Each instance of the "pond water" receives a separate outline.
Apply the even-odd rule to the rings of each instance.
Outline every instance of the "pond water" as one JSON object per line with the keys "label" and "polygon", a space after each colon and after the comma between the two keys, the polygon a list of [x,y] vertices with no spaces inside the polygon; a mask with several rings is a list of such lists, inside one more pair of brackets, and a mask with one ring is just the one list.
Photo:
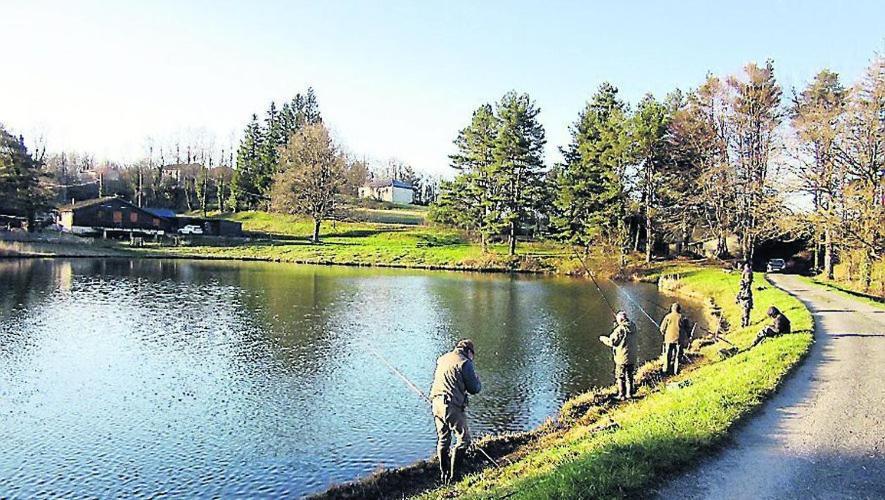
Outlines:
{"label": "pond water", "polygon": [[[473,435],[530,429],[552,416],[567,397],[613,380],[610,353],[596,338],[610,330],[611,314],[592,282],[563,278],[211,261],[85,259],[77,260],[0,260],[0,497],[72,496],[222,496],[253,497],[300,496],[367,474],[383,466],[404,465],[432,455],[435,445],[432,417],[424,403],[369,352],[368,343],[423,389],[429,388],[436,358],[462,337],[471,337],[477,344],[476,364],[485,392],[472,398],[469,412]],[[628,311],[639,329],[642,359],[658,356],[661,341],[652,324],[609,282],[600,283],[613,305]],[[663,315],[651,302],[670,303],[653,285],[629,284],[623,289],[655,317]]]}

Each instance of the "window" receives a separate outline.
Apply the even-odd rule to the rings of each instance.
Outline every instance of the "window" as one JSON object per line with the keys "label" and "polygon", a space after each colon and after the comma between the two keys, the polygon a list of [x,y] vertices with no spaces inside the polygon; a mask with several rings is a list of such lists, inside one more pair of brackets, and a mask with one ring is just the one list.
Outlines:
{"label": "window", "polygon": [[152,222],[154,227],[160,227],[160,219],[158,218],[153,218]]}
{"label": "window", "polygon": [[135,223],[139,222],[138,221],[138,213],[134,211],[130,212],[130,222]]}
{"label": "window", "polygon": [[116,223],[122,223],[122,211],[118,210],[113,212],[113,222]]}

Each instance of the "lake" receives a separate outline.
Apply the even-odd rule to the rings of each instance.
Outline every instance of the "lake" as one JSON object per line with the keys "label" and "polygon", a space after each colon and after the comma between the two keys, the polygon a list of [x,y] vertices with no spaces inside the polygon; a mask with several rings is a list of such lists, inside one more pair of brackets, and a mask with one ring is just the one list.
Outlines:
{"label": "lake", "polygon": [[[222,496],[253,497],[300,496],[367,474],[383,466],[402,466],[435,453],[434,423],[426,404],[370,353],[374,348],[425,391],[429,388],[436,359],[462,337],[474,338],[477,348],[476,366],[485,391],[471,399],[469,414],[473,435],[530,429],[556,413],[562,401],[591,387],[613,383],[611,352],[596,339],[610,330],[612,314],[591,281],[518,275],[310,266],[269,263],[177,260],[78,259],[72,260],[0,260],[0,497],[71,496]],[[599,283],[614,306],[627,310],[640,332],[641,358],[658,356],[661,338],[651,323],[609,282]],[[628,284],[622,288],[658,320],[664,314],[651,303],[670,304],[652,285]]]}

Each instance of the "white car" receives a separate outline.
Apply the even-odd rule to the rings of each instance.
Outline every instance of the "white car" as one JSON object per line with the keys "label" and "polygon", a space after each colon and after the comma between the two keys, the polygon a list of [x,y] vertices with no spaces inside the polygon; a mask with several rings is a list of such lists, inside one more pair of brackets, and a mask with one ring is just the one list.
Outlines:
{"label": "white car", "polygon": [[186,225],[181,228],[178,231],[179,234],[183,234],[202,235],[204,230],[198,225]]}
{"label": "white car", "polygon": [[770,259],[767,264],[766,268],[767,272],[771,273],[775,272],[779,272],[783,271],[786,267],[786,262],[782,259]]}

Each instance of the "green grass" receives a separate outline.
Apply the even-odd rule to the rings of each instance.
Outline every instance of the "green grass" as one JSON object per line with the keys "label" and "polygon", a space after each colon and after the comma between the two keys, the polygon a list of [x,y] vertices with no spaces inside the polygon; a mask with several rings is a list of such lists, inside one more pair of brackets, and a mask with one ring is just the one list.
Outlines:
{"label": "green grass", "polygon": [[885,309],[885,299],[881,300],[875,300],[868,295],[854,290],[839,282],[817,277],[803,277],[801,279],[807,283],[823,286],[838,294],[873,306],[881,309]]}
{"label": "green grass", "polygon": [[[604,418],[617,424],[609,430],[598,431],[598,424],[578,425],[542,440],[520,460],[499,469],[489,469],[466,478],[450,489],[425,493],[424,498],[455,494],[468,498],[619,498],[643,496],[663,479],[693,463],[721,444],[731,428],[760,405],[777,387],[788,373],[806,354],[812,342],[812,320],[810,314],[798,300],[768,284],[759,274],[754,284],[757,303],[751,327],[731,332],[728,339],[742,347],[747,347],[762,324],[762,316],[769,305],[775,305],[789,316],[797,333],[769,340],[755,348],[721,360],[717,354],[721,344],[704,348],[706,363],[677,377],[665,386],[636,403],[621,405],[607,412]],[[706,298],[711,297],[717,302],[732,325],[739,324],[739,309],[733,302],[740,276],[712,269],[683,270],[676,286],[680,292]]]}
{"label": "green grass", "polygon": [[[262,236],[249,242],[217,243],[194,238],[195,246],[149,248],[147,252],[195,257],[256,259],[287,262],[455,269],[493,270],[553,271],[562,259],[564,249],[558,245],[542,242],[519,243],[519,256],[512,258],[507,255],[506,244],[493,245],[485,255],[479,245],[470,241],[459,231],[441,227],[363,222],[324,222],[321,227],[321,244],[313,244],[308,240],[313,228],[312,221],[297,217],[259,212],[242,212],[226,216],[231,219],[242,222],[244,232]],[[407,218],[410,211],[382,210]]]}

